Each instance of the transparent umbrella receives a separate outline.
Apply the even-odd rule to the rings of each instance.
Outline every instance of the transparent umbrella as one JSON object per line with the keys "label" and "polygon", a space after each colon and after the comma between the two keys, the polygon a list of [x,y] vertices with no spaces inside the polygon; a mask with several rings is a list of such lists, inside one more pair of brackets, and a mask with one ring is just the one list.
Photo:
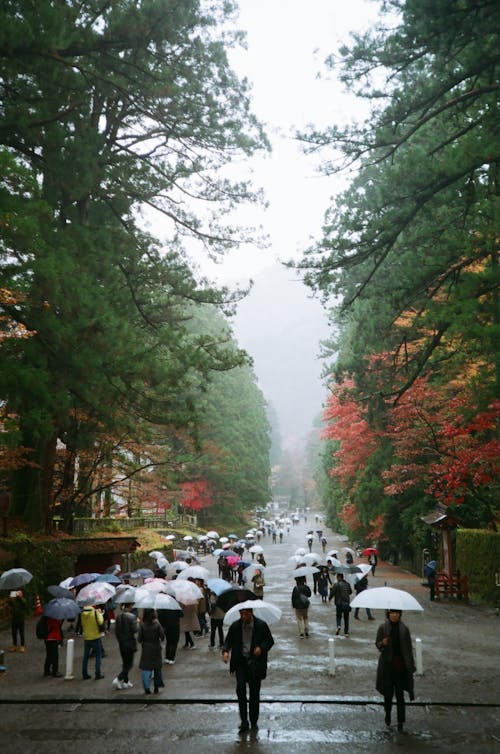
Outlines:
{"label": "transparent umbrella", "polygon": [[258,599],[256,600],[249,600],[235,605],[227,611],[224,617],[224,625],[230,625],[240,618],[240,610],[245,609],[251,609],[256,617],[264,621],[268,624],[276,623],[280,620],[282,612],[280,608],[270,603]]}
{"label": "transparent umbrella", "polygon": [[312,566],[300,566],[300,567],[292,570],[291,573],[292,578],[296,578],[305,577],[312,575],[319,572],[319,568]]}
{"label": "transparent umbrella", "polygon": [[77,595],[76,600],[79,604],[96,604],[94,605],[104,604],[115,595],[116,590],[114,586],[105,582],[95,582],[83,587]]}
{"label": "transparent umbrella", "polygon": [[196,565],[192,566],[189,566],[181,571],[178,576],[178,579],[186,579],[190,578],[199,579],[206,581],[209,575],[209,570],[201,565]]}
{"label": "transparent umbrella", "polygon": [[42,613],[44,616],[58,620],[74,620],[79,614],[81,609],[75,600],[63,597],[52,599],[43,606]]}
{"label": "transparent umbrella", "polygon": [[4,572],[0,578],[0,590],[17,589],[21,588],[32,580],[33,576],[30,572],[23,568],[13,568]]}
{"label": "transparent umbrella", "polygon": [[409,593],[405,591],[389,587],[378,587],[364,590],[353,599],[350,604],[352,608],[365,608],[390,610],[390,609],[406,611],[423,611],[422,607],[416,599]]}

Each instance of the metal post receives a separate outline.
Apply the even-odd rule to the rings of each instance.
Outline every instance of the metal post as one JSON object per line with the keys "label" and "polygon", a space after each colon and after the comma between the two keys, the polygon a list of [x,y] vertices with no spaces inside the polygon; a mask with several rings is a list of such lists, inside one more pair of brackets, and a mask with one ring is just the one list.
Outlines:
{"label": "metal post", "polygon": [[329,656],[329,675],[335,675],[336,670],[335,653],[335,642],[334,638],[329,638],[328,642]]}
{"label": "metal post", "polygon": [[415,642],[416,648],[416,674],[420,676],[423,675],[423,670],[422,647],[422,641],[420,638],[416,638]]}
{"label": "metal post", "polygon": [[74,679],[73,671],[74,659],[74,639],[70,639],[67,641],[66,656],[66,669],[65,680],[70,680]]}

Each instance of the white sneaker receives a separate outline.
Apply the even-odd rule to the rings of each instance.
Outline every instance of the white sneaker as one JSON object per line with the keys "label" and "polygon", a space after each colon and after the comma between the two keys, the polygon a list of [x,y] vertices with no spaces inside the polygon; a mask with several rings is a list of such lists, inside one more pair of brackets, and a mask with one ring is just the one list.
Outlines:
{"label": "white sneaker", "polygon": [[113,684],[117,690],[121,690],[124,688],[124,684],[117,678],[119,677],[115,677],[112,682],[112,686]]}
{"label": "white sneaker", "polygon": [[123,682],[122,687],[123,688],[133,688],[133,682],[132,684],[129,680],[128,682]]}

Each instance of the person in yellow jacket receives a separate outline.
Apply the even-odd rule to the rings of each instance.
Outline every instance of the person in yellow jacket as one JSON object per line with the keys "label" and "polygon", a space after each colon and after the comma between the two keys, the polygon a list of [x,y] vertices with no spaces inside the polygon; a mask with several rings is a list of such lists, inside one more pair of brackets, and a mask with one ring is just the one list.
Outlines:
{"label": "person in yellow jacket", "polygon": [[104,678],[101,669],[102,650],[101,635],[104,625],[104,617],[102,612],[95,607],[89,605],[84,607],[81,613],[81,619],[82,631],[84,642],[84,651],[82,665],[82,676],[84,680],[91,678],[88,672],[88,662],[92,650],[95,657],[95,680]]}

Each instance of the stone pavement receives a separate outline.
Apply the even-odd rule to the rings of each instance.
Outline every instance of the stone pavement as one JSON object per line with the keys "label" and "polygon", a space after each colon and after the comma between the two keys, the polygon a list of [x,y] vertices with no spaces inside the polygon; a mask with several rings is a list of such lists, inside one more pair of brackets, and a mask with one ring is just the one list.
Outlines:
{"label": "stone pavement", "polygon": [[[104,680],[81,681],[82,639],[75,638],[74,678],[42,678],[44,646],[34,635],[34,618],[27,627],[27,653],[6,654],[7,672],[0,675],[0,734],[9,740],[9,752],[78,751],[92,752],[105,743],[106,752],[123,751],[125,742],[174,745],[176,754],[213,749],[220,751],[321,752],[335,744],[349,747],[349,753],[402,750],[412,752],[500,752],[500,670],[498,646],[499,616],[494,610],[458,602],[430,602],[428,591],[419,578],[387,563],[380,563],[375,576],[369,579],[370,587],[388,585],[410,591],[426,609],[421,613],[406,613],[403,617],[415,638],[422,639],[423,674],[415,678],[416,700],[407,706],[407,725],[404,734],[385,729],[380,697],[374,688],[377,651],[374,645],[375,631],[384,614],[375,610],[376,622],[368,622],[363,610],[360,621],[351,620],[350,635],[334,638],[335,667],[330,662],[329,649],[335,630],[334,604],[322,604],[319,596],[313,596],[310,611],[310,639],[300,640],[289,598],[293,584],[287,561],[299,546],[304,546],[307,528],[317,529],[312,516],[307,524],[292,528],[282,544],[272,544],[270,538],[262,539],[267,563],[265,600],[278,605],[284,611],[280,622],[271,627],[276,643],[270,654],[268,677],[263,683],[259,734],[240,738],[235,733],[238,723],[233,680],[217,651],[209,651],[207,639],[196,639],[196,651],[178,650],[175,666],[164,666],[165,690],[156,697],[144,697],[137,667],[130,674],[135,688],[117,692],[110,683],[121,667],[116,640],[112,634],[105,636]],[[325,530],[329,549],[345,545],[334,533]],[[0,650],[11,644],[8,630],[0,632]],[[209,555],[203,563],[216,576],[216,560]],[[61,671],[65,674],[65,647],[61,652]]]}

